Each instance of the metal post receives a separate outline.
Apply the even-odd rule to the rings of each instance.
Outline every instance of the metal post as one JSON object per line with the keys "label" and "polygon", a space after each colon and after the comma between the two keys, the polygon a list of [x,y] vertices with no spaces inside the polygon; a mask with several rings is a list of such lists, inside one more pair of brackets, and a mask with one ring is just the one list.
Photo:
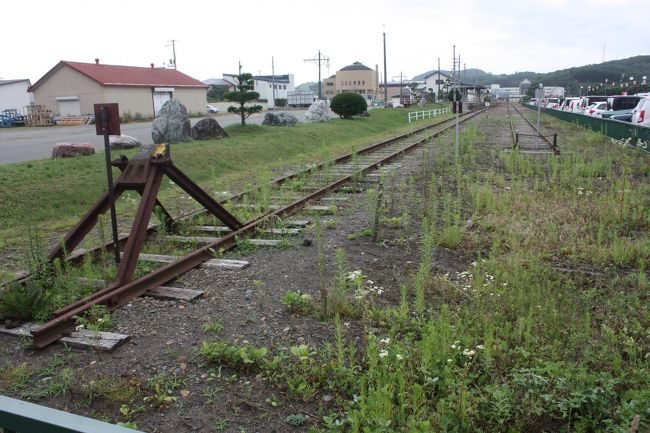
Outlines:
{"label": "metal post", "polygon": [[453,103],[456,115],[455,122],[455,154],[457,158],[459,154],[459,109],[457,105],[456,84],[455,76],[457,72],[456,67],[455,44],[453,47],[453,66],[452,71],[453,69],[452,80],[453,85],[452,87],[453,99]]}
{"label": "metal post", "polygon": [[388,108],[388,73],[386,70],[386,32],[384,32],[384,108]]}
{"label": "metal post", "polygon": [[273,108],[277,108],[275,107],[276,95],[276,86],[275,82],[274,65],[274,58],[272,55],[272,94],[273,100],[272,104]]}
{"label": "metal post", "polygon": [[402,98],[402,74],[400,71],[399,76],[399,105],[404,105]]}
{"label": "metal post", "polygon": [[109,137],[107,108],[103,107],[101,109],[104,133],[104,138],[105,156],[107,175],[108,193],[110,208],[111,221],[113,242],[115,259],[116,264],[119,265],[120,261],[120,257],[117,220],[115,205],[115,198],[112,173],[111,159]]}
{"label": "metal post", "polygon": [[318,56],[318,90],[319,100],[322,100],[321,81],[321,52],[319,49]]}
{"label": "metal post", "polygon": [[438,79],[437,77],[438,85],[438,89],[437,98],[438,98],[442,99],[440,93],[440,83],[441,79],[440,68],[440,59],[438,56]]}

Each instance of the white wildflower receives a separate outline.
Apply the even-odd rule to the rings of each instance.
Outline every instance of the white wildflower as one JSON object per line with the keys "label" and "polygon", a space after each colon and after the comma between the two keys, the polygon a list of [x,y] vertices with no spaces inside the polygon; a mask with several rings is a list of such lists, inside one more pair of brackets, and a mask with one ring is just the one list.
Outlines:
{"label": "white wildflower", "polygon": [[389,344],[390,342],[390,338],[388,337],[386,337],[382,339],[381,338],[380,343],[386,344]]}
{"label": "white wildflower", "polygon": [[402,360],[404,359],[403,355],[399,354],[396,354],[396,359],[398,360]]}
{"label": "white wildflower", "polygon": [[463,355],[468,356],[466,357],[471,357],[475,355],[477,353],[474,350],[466,349],[462,351]]}
{"label": "white wildflower", "polygon": [[381,350],[379,353],[379,357],[382,358],[386,357],[387,355],[388,357],[388,352],[385,350]]}

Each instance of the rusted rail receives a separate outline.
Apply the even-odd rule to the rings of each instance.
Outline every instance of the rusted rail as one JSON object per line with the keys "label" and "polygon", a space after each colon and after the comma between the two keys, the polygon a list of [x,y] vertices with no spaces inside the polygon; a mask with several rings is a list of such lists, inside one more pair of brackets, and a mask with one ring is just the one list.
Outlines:
{"label": "rusted rail", "polygon": [[[57,311],[53,319],[31,331],[35,348],[42,348],[56,341],[75,327],[74,317],[82,314],[94,305],[102,304],[112,311],[129,302],[133,299],[174,279],[213,257],[216,251],[227,250],[235,246],[238,239],[252,234],[262,224],[277,217],[286,217],[303,208],[308,202],[317,200],[351,180],[358,174],[364,174],[396,159],[427,141],[431,137],[425,137],[371,163],[356,172],[340,178],[313,192],[304,197],[276,210],[268,212],[246,223],[241,224],[235,219],[226,223],[230,215],[221,213],[223,209],[220,205],[212,210],[205,204],[213,200],[195,191],[189,194],[199,201],[206,200],[204,207],[224,222],[233,230],[221,238],[190,253],[131,282],[128,271],[119,272],[117,281],[86,298]],[[126,250],[131,251],[129,258],[124,261],[120,269],[130,269],[135,266],[135,261],[147,229],[148,218],[146,209],[151,209],[155,204],[155,195],[145,187],[142,193],[143,199],[133,227],[141,232],[133,234],[127,239]],[[454,126],[452,118],[367,147],[357,152],[358,155],[366,155],[406,137],[434,128],[441,127],[431,135],[436,136]],[[164,172],[171,177],[183,188],[183,182],[192,182],[177,174],[167,163]],[[150,190],[155,189],[160,175],[150,171],[146,185],[151,185]],[[341,164],[351,160],[355,154],[350,153],[334,160],[334,164]],[[299,175],[299,172],[272,181],[278,185]],[[486,109],[473,111],[463,115],[463,121],[482,113]],[[96,212],[105,208],[102,197],[92,209]],[[324,168],[322,164],[306,171],[311,172]],[[74,229],[87,232],[85,225]],[[93,221],[94,215],[84,217]],[[448,122],[450,126],[442,126]],[[78,235],[73,240],[79,240]]]}
{"label": "rusted rail", "polygon": [[[514,147],[518,147],[519,136],[536,136],[540,138],[548,145],[555,155],[559,155],[560,151],[557,145],[557,134],[553,134],[553,140],[551,141],[548,136],[545,135],[538,131],[536,127],[527,117],[523,115],[515,105],[509,102],[507,104],[509,118],[510,118],[511,129],[513,133],[513,137],[515,142]],[[514,129],[510,112],[510,107],[514,108],[514,111],[518,113],[535,132],[534,134],[528,134],[519,132]]]}

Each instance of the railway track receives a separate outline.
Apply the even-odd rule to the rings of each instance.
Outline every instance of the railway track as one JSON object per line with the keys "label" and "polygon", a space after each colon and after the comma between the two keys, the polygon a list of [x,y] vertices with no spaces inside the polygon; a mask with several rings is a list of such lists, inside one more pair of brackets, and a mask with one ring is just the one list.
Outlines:
{"label": "railway track", "polygon": [[[120,193],[129,188],[137,191],[143,197],[130,234],[121,236],[119,242],[122,259],[115,280],[87,297],[56,311],[52,319],[30,331],[34,347],[43,348],[56,341],[75,329],[75,318],[82,315],[95,305],[102,304],[110,312],[128,303],[134,298],[155,290],[201,264],[234,265],[226,260],[213,260],[216,254],[233,248],[243,239],[250,238],[259,232],[264,233],[295,233],[295,228],[268,228],[273,223],[306,208],[347,183],[365,176],[378,177],[373,171],[392,162],[436,136],[454,127],[456,119],[452,118],[431,124],[412,132],[380,142],[325,163],[276,179],[257,189],[238,194],[218,203],[172,165],[168,148],[165,155],[156,153],[155,158],[147,154],[139,160],[113,162],[125,172],[115,183]],[[88,249],[77,248],[83,238],[97,221],[97,215],[108,210],[107,197],[101,197],[88,213],[67,235],[62,245],[56,247],[49,256],[51,260],[79,261],[88,256],[97,256],[113,246],[111,242]],[[156,198],[163,174],[168,176],[203,206],[203,210],[191,212],[175,221]],[[156,243],[191,243],[198,247],[182,257],[148,255],[142,254],[145,239],[156,239]],[[156,227],[148,223],[154,206],[161,210],[158,214],[164,222],[165,232],[182,230],[196,232],[201,235],[155,234]],[[164,262],[162,266],[144,275],[134,278],[136,261],[143,259]],[[463,122],[482,113],[485,109],[464,113],[459,121]],[[315,211],[326,211],[328,206],[310,207]],[[235,216],[238,210],[246,219]]]}
{"label": "railway track", "polygon": [[513,142],[513,147],[519,149],[521,153],[530,154],[546,154],[553,153],[557,155],[561,154],[557,145],[557,134],[554,134],[551,139],[540,131],[538,131],[535,125],[526,117],[522,113],[514,104],[507,102],[506,104]]}

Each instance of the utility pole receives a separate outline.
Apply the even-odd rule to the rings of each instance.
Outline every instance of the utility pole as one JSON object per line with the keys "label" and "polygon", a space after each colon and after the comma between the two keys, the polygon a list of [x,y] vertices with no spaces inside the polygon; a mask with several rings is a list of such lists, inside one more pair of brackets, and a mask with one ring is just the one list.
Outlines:
{"label": "utility pole", "polygon": [[438,79],[436,80],[438,85],[438,89],[437,98],[440,98],[438,99],[443,100],[441,97],[440,92],[440,84],[442,80],[441,78],[440,65],[440,57],[438,57]]}
{"label": "utility pole", "polygon": [[239,75],[241,75],[242,71],[242,66],[241,61],[238,61],[238,65]]}
{"label": "utility pole", "polygon": [[[169,41],[166,42],[171,43],[171,44],[173,51],[173,63],[174,69],[177,69],[176,55],[175,50],[175,42],[177,42],[177,40],[173,39]],[[167,46],[169,46],[168,44]]]}
{"label": "utility pole", "polygon": [[[273,97],[272,104],[272,108],[275,108],[276,94],[275,74],[274,71],[274,58],[272,55],[272,99]],[[267,105],[268,107],[268,102]]]}
{"label": "utility pole", "polygon": [[322,56],[320,49],[318,52],[317,59],[316,58],[310,59],[304,59],[304,62],[318,63],[318,97],[320,101],[322,99],[321,78],[321,67],[324,63],[322,62],[328,63],[330,59],[327,57]]}
{"label": "utility pole", "polygon": [[[453,56],[452,79],[452,92],[453,104],[455,112],[455,149],[455,153],[457,159],[459,155],[459,108],[457,104],[456,76],[457,72],[456,65],[455,45],[453,45]],[[460,55],[458,59],[460,62]]]}
{"label": "utility pole", "polygon": [[388,108],[388,101],[387,80],[387,70],[386,49],[386,36],[385,29],[384,27],[383,38],[383,43],[384,65],[384,108]]}
{"label": "utility pole", "polygon": [[403,107],[404,103],[402,97],[402,85],[403,79],[401,71],[399,74],[399,105],[402,105]]}

